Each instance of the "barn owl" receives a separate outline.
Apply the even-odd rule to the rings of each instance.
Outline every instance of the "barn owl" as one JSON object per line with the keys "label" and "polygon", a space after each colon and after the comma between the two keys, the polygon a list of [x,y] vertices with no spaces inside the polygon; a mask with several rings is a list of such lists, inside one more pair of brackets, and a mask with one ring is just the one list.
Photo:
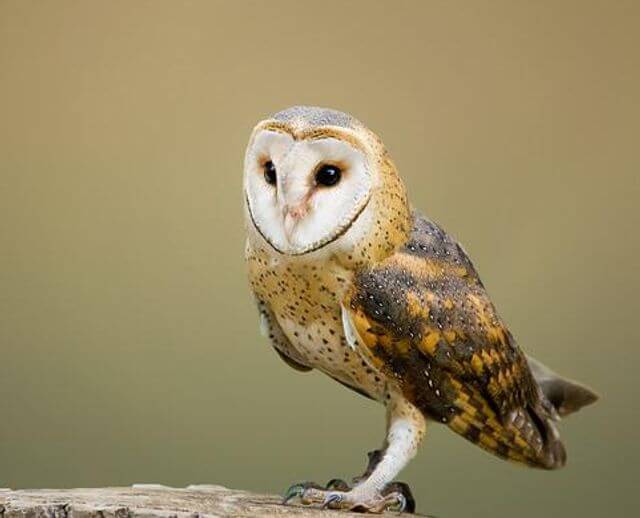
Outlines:
{"label": "barn owl", "polygon": [[440,227],[410,206],[403,182],[379,137],[352,116],[332,109],[298,106],[284,110],[257,124],[249,140],[244,163],[244,192],[247,234],[246,253],[250,283],[258,305],[263,330],[282,359],[297,371],[319,370],[349,388],[386,406],[386,437],[381,449],[370,453],[368,470],[351,485],[336,478],[324,487],[314,483],[295,484],[285,493],[285,503],[297,498],[304,504],[317,504],[331,508],[376,512],[388,510],[413,511],[416,506],[407,484],[392,481],[415,454],[431,423],[440,423],[484,449],[504,459],[539,468],[554,469],[564,466],[566,455],[556,427],[556,420],[597,399],[588,388],[560,377],[522,352],[497,312],[464,249]]}

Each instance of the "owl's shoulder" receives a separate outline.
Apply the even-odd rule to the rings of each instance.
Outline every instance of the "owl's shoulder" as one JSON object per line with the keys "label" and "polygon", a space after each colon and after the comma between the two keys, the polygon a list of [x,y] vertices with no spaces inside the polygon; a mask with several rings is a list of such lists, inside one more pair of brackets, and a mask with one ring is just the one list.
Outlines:
{"label": "owl's shoulder", "polygon": [[437,224],[415,210],[412,215],[412,228],[406,241],[392,254],[380,262],[366,265],[355,273],[355,286],[367,281],[374,281],[376,287],[390,289],[394,286],[407,288],[414,287],[433,288],[434,290],[451,289],[458,291],[471,288],[483,292],[484,288],[475,267],[461,244]]}
{"label": "owl's shoulder", "polygon": [[413,225],[407,241],[399,249],[396,254],[396,258],[403,255],[422,259],[428,263],[455,267],[468,278],[472,278],[479,283],[479,277],[467,253],[459,242],[436,223],[414,209],[413,214]]}
{"label": "owl's shoulder", "polygon": [[[459,243],[437,225],[425,217],[415,213],[413,230],[407,242],[386,260],[359,271],[355,277],[354,286],[349,303],[361,333],[373,352],[381,357],[392,369],[401,364],[400,358],[422,358],[465,381],[472,380],[484,389],[497,412],[506,412],[532,397],[530,378],[523,356],[506,326],[498,314],[467,255]],[[414,376],[408,372],[418,363],[411,360],[402,375],[411,383],[416,383],[421,374]]]}

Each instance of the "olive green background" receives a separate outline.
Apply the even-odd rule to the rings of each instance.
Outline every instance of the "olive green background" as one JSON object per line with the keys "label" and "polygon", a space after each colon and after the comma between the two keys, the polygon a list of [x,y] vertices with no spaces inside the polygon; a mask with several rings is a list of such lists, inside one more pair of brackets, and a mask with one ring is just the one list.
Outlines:
{"label": "olive green background", "polygon": [[558,472],[536,471],[501,462],[434,424],[420,453],[401,477],[413,485],[421,510],[442,517],[630,516],[636,506],[638,468],[639,267],[640,2],[406,2],[136,2],[0,1],[0,17],[0,488],[124,485],[142,481],[168,484],[213,483],[261,491],[281,491],[296,480],[354,476],[365,466],[365,452],[381,444],[384,430],[384,410],[317,373],[300,374],[281,363],[262,336],[244,272],[241,178],[244,148],[253,124],[270,113],[296,103],[329,106],[353,113],[381,135],[397,162],[414,203],[461,240],[472,257],[498,307],[524,349],[564,374],[585,381],[603,395],[601,401],[561,425],[569,454],[568,467]]}

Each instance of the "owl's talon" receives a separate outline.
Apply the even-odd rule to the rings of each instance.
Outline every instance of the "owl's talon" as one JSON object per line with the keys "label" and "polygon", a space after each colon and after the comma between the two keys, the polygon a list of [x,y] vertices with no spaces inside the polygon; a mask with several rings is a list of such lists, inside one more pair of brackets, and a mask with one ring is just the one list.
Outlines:
{"label": "owl's talon", "polygon": [[325,509],[329,508],[330,509],[339,509],[340,505],[344,498],[343,493],[332,492],[328,492],[322,504],[322,508]]}
{"label": "owl's talon", "polygon": [[309,489],[320,490],[322,492],[323,488],[317,484],[313,482],[303,482],[294,484],[287,489],[283,498],[282,504],[285,505],[293,499],[298,497],[304,503],[312,503],[306,497]]}
{"label": "owl's talon", "polygon": [[399,512],[415,513],[416,505],[415,499],[408,485],[404,482],[392,482],[385,487],[382,492],[383,495],[387,496],[394,493],[401,496],[404,502],[403,509]]}
{"label": "owl's talon", "polygon": [[385,499],[387,502],[386,510],[395,511],[399,513],[404,513],[407,509],[407,500],[405,496],[401,493],[397,492],[393,492],[386,495]]}
{"label": "owl's talon", "polygon": [[357,488],[353,489],[343,480],[335,478],[329,481],[325,488],[314,482],[303,482],[292,485],[285,493],[282,504],[287,504],[297,497],[302,505],[318,505],[324,509],[339,509],[365,513],[382,513],[386,511],[415,513],[415,500],[407,484],[402,482],[393,482],[389,484],[379,493]]}
{"label": "owl's talon", "polygon": [[292,499],[297,497],[301,497],[304,491],[302,484],[294,484],[288,488],[283,497],[282,504],[286,504]]}

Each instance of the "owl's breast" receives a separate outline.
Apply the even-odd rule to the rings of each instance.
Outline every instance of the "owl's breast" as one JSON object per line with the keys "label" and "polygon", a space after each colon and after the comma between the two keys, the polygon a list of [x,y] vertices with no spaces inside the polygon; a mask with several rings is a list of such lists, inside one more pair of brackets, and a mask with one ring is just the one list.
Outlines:
{"label": "owl's breast", "polygon": [[385,376],[366,361],[357,350],[352,349],[347,343],[342,326],[339,307],[336,312],[332,311],[317,318],[308,320],[303,324],[295,318],[278,318],[278,323],[289,340],[292,346],[305,361],[307,365],[320,370],[339,381],[368,395],[374,399],[382,400],[385,392]]}
{"label": "owl's breast", "polygon": [[368,394],[375,399],[382,399],[385,391],[385,380],[383,374],[370,366],[362,357],[360,352],[351,348],[346,339],[342,324],[341,303],[351,286],[352,273],[334,264],[292,263],[277,263],[263,257],[248,255],[249,275],[252,288],[260,300],[268,304],[284,334],[305,364],[322,371],[341,382]]}

